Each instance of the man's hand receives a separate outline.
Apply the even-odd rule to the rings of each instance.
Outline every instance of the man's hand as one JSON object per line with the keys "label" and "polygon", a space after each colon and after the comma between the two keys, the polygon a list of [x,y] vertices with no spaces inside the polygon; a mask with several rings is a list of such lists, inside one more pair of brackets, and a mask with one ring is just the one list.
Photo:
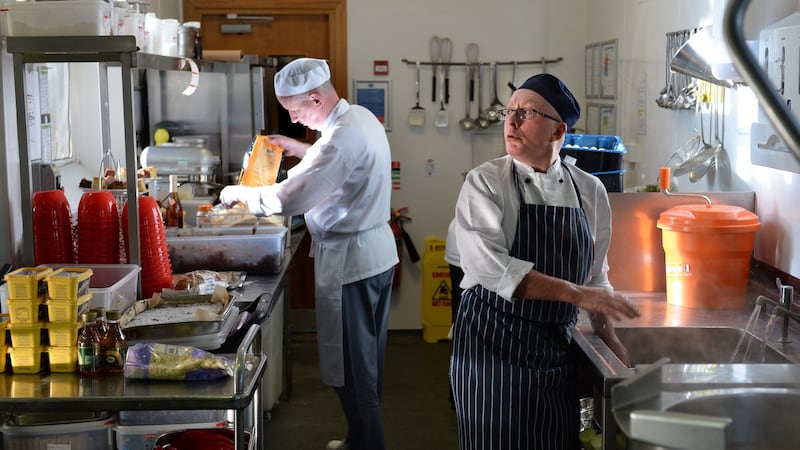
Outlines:
{"label": "man's hand", "polygon": [[625,319],[631,319],[641,316],[637,307],[629,301],[627,297],[609,288],[583,286],[579,286],[576,301],[572,302],[577,306],[588,311],[603,314],[613,321],[617,321]]}
{"label": "man's hand", "polygon": [[305,156],[307,149],[312,145],[298,140],[281,135],[269,135],[268,137],[270,142],[282,147],[285,155],[295,157],[302,159]]}
{"label": "man's hand", "polygon": [[237,185],[232,185],[230,186],[226,186],[220,193],[219,198],[221,203],[229,209],[239,203],[243,203],[247,205],[251,213],[256,213],[261,211],[260,200],[260,193],[258,187],[253,187]]}

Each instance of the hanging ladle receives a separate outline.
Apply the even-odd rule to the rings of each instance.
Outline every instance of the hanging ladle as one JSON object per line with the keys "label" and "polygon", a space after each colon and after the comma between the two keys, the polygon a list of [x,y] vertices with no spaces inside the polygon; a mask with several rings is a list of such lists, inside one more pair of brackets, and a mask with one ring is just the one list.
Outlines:
{"label": "hanging ladle", "polygon": [[[722,142],[720,137],[719,122],[719,108],[717,103],[718,99],[715,95],[711,107],[709,122],[709,142],[711,131],[711,117],[713,114],[714,124],[714,132],[717,145],[713,145],[707,144],[701,155],[698,155],[702,162],[697,165],[689,174],[689,181],[694,182],[699,181],[708,172],[712,165],[715,165],[717,156],[723,148]],[[718,90],[716,86],[713,89]]]}
{"label": "hanging ladle", "polygon": [[487,112],[483,110],[483,101],[482,103],[483,95],[482,68],[479,64],[477,72],[478,96],[478,109],[479,113],[477,118],[475,120],[475,124],[480,128],[486,128],[491,124],[486,114]]}
{"label": "hanging ladle", "polygon": [[490,63],[491,77],[491,81],[493,94],[493,98],[489,106],[486,111],[486,116],[490,123],[495,123],[499,121],[497,111],[504,108],[504,104],[499,100],[497,92],[497,73],[496,62]]}
{"label": "hanging ladle", "polygon": [[465,84],[466,88],[465,103],[465,117],[460,120],[459,124],[462,130],[469,131],[475,128],[475,123],[470,116],[471,103],[470,94],[470,81],[471,77],[470,75],[472,70],[471,63],[468,63],[466,69],[466,77],[467,79]]}
{"label": "hanging ladle", "polygon": [[[715,146],[711,144],[711,130],[713,121],[718,121],[716,98],[712,98],[710,103],[708,133],[708,142],[703,138],[704,145],[700,151],[691,158],[692,169],[687,176],[692,183],[699,181],[708,171],[712,161],[719,151],[721,147],[719,145]],[[702,122],[702,110],[701,113],[701,134],[703,129]],[[718,140],[719,134],[717,129],[716,135]]]}

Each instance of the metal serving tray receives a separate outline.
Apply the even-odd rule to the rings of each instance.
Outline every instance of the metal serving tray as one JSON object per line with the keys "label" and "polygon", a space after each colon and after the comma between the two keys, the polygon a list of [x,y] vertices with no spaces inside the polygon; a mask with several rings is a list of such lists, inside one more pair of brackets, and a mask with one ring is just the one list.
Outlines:
{"label": "metal serving tray", "polygon": [[[165,339],[173,340],[177,338],[193,338],[215,334],[230,328],[225,326],[231,321],[235,322],[238,315],[238,308],[233,306],[240,294],[236,293],[231,296],[228,302],[214,320],[188,320],[160,319],[158,311],[164,311],[168,308],[186,308],[191,309],[192,305],[184,303],[176,304],[168,304],[153,308],[148,307],[147,300],[140,300],[133,304],[123,315],[121,322],[125,335],[129,341],[157,341]],[[148,315],[152,316],[152,322],[146,325],[126,326],[135,319],[140,319]],[[198,308],[208,306],[211,302],[197,302],[194,306]]]}

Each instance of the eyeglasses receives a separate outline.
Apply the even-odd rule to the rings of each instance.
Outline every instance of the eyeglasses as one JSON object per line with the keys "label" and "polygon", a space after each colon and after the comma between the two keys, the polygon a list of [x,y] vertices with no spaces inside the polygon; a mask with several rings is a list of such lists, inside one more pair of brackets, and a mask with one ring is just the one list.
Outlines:
{"label": "eyeglasses", "polygon": [[562,120],[554,116],[544,113],[532,108],[522,108],[518,109],[502,109],[497,111],[498,118],[501,120],[511,120],[512,114],[519,120],[529,120],[534,118],[538,115],[562,124]]}

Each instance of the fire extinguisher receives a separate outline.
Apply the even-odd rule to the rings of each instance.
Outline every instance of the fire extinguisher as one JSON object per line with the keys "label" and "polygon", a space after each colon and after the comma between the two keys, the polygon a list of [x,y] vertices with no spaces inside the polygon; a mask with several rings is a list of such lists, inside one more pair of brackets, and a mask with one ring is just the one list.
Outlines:
{"label": "fire extinguisher", "polygon": [[403,221],[411,221],[410,217],[403,214],[409,208],[403,207],[396,210],[392,209],[391,213],[390,226],[394,235],[396,243],[398,256],[401,260],[395,267],[393,282],[393,288],[399,287],[401,278],[402,245],[404,242],[408,250],[410,261],[415,263],[420,260],[419,255],[409,234],[404,230]]}

